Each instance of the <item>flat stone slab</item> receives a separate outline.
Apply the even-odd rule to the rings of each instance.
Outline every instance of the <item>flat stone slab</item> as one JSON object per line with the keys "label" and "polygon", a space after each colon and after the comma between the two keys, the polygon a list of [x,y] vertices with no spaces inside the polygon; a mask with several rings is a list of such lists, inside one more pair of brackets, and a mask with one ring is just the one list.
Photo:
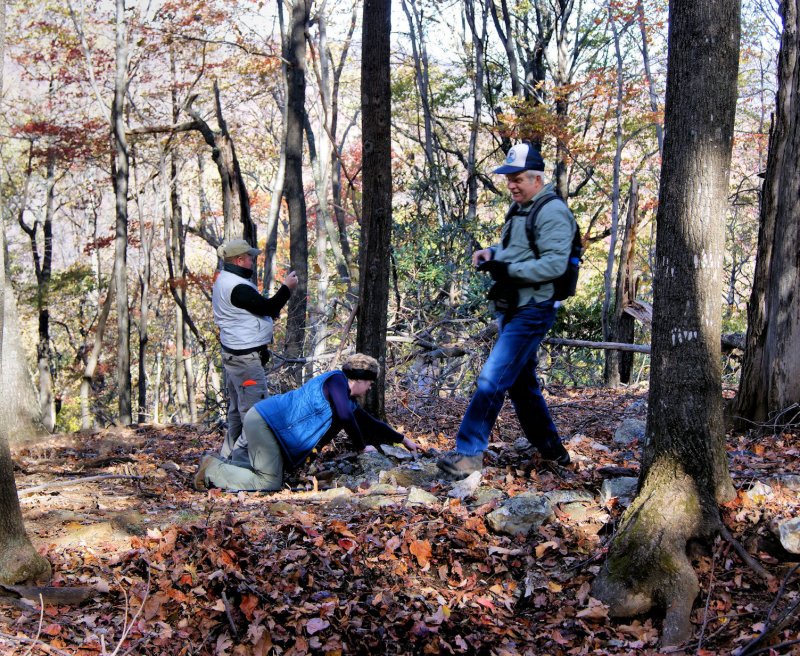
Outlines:
{"label": "flat stone slab", "polygon": [[531,529],[536,528],[545,522],[553,513],[551,504],[547,496],[539,493],[530,492],[521,494],[504,501],[497,509],[486,515],[486,521],[495,532],[508,534],[513,536],[526,535]]}

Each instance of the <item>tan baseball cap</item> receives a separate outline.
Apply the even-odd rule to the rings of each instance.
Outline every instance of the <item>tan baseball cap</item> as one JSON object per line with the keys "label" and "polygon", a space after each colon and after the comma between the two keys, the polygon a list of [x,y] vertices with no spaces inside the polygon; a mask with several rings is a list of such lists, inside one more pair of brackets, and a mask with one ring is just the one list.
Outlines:
{"label": "tan baseball cap", "polygon": [[244,239],[235,239],[227,242],[219,247],[217,250],[218,255],[223,259],[231,259],[248,253],[254,256],[260,255],[261,250],[252,246]]}

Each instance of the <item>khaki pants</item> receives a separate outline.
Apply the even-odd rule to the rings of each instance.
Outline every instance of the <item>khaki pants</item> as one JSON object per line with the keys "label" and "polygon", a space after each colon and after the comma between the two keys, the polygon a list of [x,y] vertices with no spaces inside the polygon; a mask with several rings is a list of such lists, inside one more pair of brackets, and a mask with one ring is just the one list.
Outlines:
{"label": "khaki pants", "polygon": [[[282,488],[283,464],[281,449],[274,434],[256,409],[250,409],[244,417],[244,431],[247,436],[248,444],[247,449],[236,449],[234,460],[215,459],[207,468],[205,474],[206,485],[233,491],[273,491]],[[246,452],[247,460],[242,459]]]}
{"label": "khaki pants", "polygon": [[[253,405],[268,396],[267,385],[265,373],[259,354],[255,352],[244,355],[234,355],[223,351],[222,360],[226,379],[228,395],[228,410],[227,414],[228,430],[223,444],[220,450],[220,455],[224,458],[229,458],[235,446],[247,446],[247,431],[243,429],[243,418]],[[238,439],[243,436],[242,440]]]}

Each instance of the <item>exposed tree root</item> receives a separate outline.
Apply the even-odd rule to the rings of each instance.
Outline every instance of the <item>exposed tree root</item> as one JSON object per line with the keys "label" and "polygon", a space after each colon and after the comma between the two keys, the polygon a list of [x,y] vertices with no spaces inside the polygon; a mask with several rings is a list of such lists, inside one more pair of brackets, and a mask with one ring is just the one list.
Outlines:
{"label": "exposed tree root", "polygon": [[651,470],[643,489],[623,517],[620,532],[614,539],[605,564],[593,585],[593,595],[609,606],[611,617],[629,617],[648,612],[655,607],[665,610],[662,639],[662,645],[677,645],[691,638],[693,631],[690,618],[694,601],[699,591],[699,583],[687,553],[687,545],[690,540],[708,538],[714,531],[713,521],[704,511],[691,478],[669,465],[658,471]]}
{"label": "exposed tree root", "polygon": [[26,536],[21,539],[11,540],[4,539],[0,540],[0,583],[13,584],[29,581],[49,580],[51,573],[51,564],[35,550]]}

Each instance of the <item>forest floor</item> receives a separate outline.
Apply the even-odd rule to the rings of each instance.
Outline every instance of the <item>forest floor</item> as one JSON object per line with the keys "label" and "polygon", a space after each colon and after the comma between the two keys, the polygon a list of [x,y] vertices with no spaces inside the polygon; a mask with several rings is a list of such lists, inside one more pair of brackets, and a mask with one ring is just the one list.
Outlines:
{"label": "forest floor", "polygon": [[[77,600],[47,592],[42,610],[33,590],[0,586],[0,654],[264,655],[269,654],[658,654],[659,616],[612,620],[591,594],[591,585],[624,506],[619,500],[598,501],[600,488],[608,476],[638,473],[640,444],[619,445],[613,435],[624,418],[646,419],[646,391],[551,388],[548,397],[556,421],[574,461],[566,470],[542,462],[519,441],[520,429],[508,403],[494,432],[481,487],[483,501],[452,494],[452,482],[428,480],[426,503],[413,505],[399,479],[359,477],[360,458],[348,453],[342,436],[310,468],[288,481],[292,489],[270,494],[193,491],[191,481],[201,454],[218,448],[222,435],[193,425],[153,426],[54,436],[34,445],[13,448],[17,482],[29,536],[54,567],[50,586],[77,593]],[[746,653],[800,654],[800,631],[797,556],[786,553],[773,533],[774,521],[799,516],[798,491],[758,486],[780,475],[800,474],[800,434],[760,430],[728,435],[730,466],[739,497],[722,510],[732,537],[775,578],[770,583],[743,562],[730,540],[719,539],[693,558],[702,589],[694,609],[695,637],[684,653],[731,654],[767,634]],[[437,451],[449,450],[466,403],[451,399],[436,399],[412,409],[395,399],[389,421],[431,452],[410,466],[430,470]],[[555,502],[552,517],[525,535],[509,536],[492,531],[486,516],[507,498],[530,492],[551,493],[558,490],[588,492],[584,512],[566,511]],[[326,469],[346,471],[352,484],[347,496],[325,488]],[[31,490],[36,485],[74,480],[74,485]]]}

